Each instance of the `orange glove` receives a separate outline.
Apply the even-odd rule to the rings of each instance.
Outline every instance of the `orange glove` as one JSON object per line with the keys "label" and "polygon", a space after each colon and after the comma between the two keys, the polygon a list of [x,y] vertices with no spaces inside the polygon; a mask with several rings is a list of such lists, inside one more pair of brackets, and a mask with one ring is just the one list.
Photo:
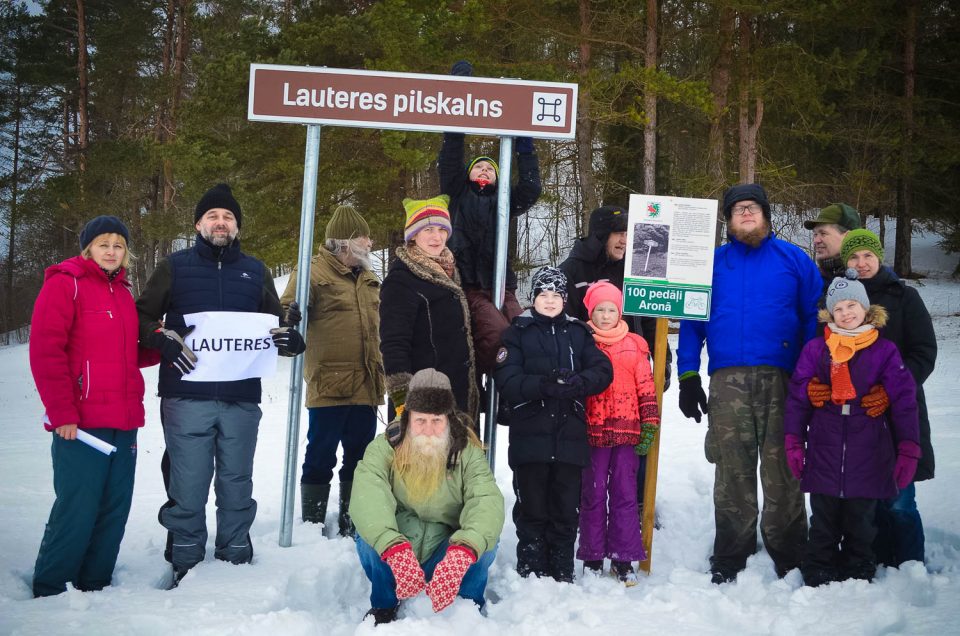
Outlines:
{"label": "orange glove", "polygon": [[885,413],[889,406],[889,397],[882,385],[874,385],[869,391],[861,400],[861,406],[865,409],[868,416],[873,417],[878,417]]}
{"label": "orange glove", "polygon": [[818,408],[823,406],[825,402],[831,399],[831,386],[820,382],[818,378],[814,377],[809,382],[807,388],[808,399],[814,407]]}

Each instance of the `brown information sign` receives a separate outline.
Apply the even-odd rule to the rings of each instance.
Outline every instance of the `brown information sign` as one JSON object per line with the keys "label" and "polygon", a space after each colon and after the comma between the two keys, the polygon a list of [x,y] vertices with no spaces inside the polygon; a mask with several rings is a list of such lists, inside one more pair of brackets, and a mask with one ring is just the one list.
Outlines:
{"label": "brown information sign", "polygon": [[387,72],[310,67],[252,64],[250,68],[250,85],[248,116],[249,120],[441,132],[458,131],[466,133],[562,139],[574,139],[576,122],[577,84]]}

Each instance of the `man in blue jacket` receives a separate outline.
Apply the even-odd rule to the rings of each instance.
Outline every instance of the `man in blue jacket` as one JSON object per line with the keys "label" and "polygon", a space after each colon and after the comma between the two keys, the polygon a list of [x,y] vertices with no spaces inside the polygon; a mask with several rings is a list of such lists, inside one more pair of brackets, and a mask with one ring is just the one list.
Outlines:
{"label": "man in blue jacket", "polygon": [[706,341],[709,356],[710,396],[705,452],[708,461],[715,464],[715,539],[711,565],[712,581],[717,584],[734,580],[756,549],[756,531],[758,510],[757,475],[758,462],[764,502],[760,525],[763,542],[779,577],[799,565],[807,531],[804,499],[797,482],[790,474],[785,460],[783,420],[787,384],[803,345],[815,335],[818,300],[822,284],[818,268],[804,251],[771,233],[770,208],[765,190],[757,184],[740,184],[725,191],[722,210],[728,225],[728,243],[716,249],[713,270],[713,295],[709,321],[682,321],[678,348],[679,400],[682,413],[700,423],[702,412],[707,414],[707,401],[699,374],[701,349]]}

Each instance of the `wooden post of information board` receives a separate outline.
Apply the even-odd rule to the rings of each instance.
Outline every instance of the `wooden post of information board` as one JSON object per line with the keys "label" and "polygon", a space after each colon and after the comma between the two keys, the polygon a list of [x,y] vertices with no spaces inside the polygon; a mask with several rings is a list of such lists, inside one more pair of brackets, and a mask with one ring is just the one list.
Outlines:
{"label": "wooden post of information board", "polygon": [[[658,467],[658,461],[661,425],[658,429],[647,455],[644,486],[643,501],[642,536],[647,559],[639,563],[639,569],[649,575],[651,567],[653,535],[655,518],[655,507]],[[656,318],[656,334],[654,352],[654,377],[658,408],[662,422],[663,407],[662,402],[664,389],[665,369],[667,346],[668,318]]]}

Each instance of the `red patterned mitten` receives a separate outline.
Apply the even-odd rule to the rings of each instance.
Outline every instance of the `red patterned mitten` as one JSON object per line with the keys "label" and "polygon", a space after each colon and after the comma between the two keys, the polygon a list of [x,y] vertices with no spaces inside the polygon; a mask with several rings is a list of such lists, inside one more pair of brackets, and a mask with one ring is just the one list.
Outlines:
{"label": "red patterned mitten", "polygon": [[424,573],[415,555],[409,541],[389,547],[381,556],[382,560],[388,564],[394,576],[396,583],[396,595],[399,600],[411,598],[415,596],[425,589],[426,585]]}
{"label": "red patterned mitten", "polygon": [[459,545],[450,545],[443,559],[437,564],[431,580],[426,588],[426,593],[431,600],[434,612],[440,612],[452,603],[459,591],[462,580],[469,568],[476,562],[477,558],[469,548]]}

